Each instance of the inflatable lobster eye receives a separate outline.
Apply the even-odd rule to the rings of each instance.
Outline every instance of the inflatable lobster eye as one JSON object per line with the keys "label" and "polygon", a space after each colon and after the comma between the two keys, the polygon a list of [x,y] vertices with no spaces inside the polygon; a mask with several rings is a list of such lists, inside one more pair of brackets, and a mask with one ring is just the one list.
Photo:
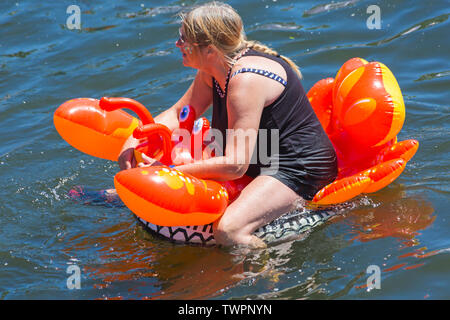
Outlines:
{"label": "inflatable lobster eye", "polygon": [[194,108],[190,105],[185,105],[180,112],[179,117],[179,122],[180,128],[187,130],[190,132],[192,131],[195,119],[196,119],[196,113]]}
{"label": "inflatable lobster eye", "polygon": [[184,121],[183,122],[188,118],[190,110],[189,111],[189,106],[187,105],[183,107],[180,113],[179,120],[180,122]]}
{"label": "inflatable lobster eye", "polygon": [[202,129],[203,125],[203,120],[204,119],[200,118],[198,119],[194,122],[193,131],[192,129],[192,134],[195,134],[193,135],[200,133]]}

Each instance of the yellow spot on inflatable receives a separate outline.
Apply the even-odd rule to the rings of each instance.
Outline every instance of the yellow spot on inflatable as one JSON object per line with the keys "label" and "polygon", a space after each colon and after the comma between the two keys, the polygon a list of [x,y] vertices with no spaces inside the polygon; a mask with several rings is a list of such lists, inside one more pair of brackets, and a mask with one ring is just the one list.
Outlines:
{"label": "yellow spot on inflatable", "polygon": [[357,69],[348,74],[342,82],[338,90],[338,91],[343,99],[345,99],[350,91],[353,87],[356,84],[363,74],[365,69],[364,67],[361,67]]}
{"label": "yellow spot on inflatable", "polygon": [[405,118],[405,109],[403,97],[399,86],[392,72],[383,64],[379,63],[382,73],[382,79],[384,88],[390,97],[393,108],[392,112],[393,116],[391,127],[388,133],[385,138],[375,146],[379,146],[384,144],[395,137],[400,131],[403,125]]}
{"label": "yellow spot on inflatable", "polygon": [[181,188],[184,186],[184,182],[182,181],[178,175],[174,175],[171,171],[164,168],[164,169],[157,171],[158,175],[163,178],[164,182],[172,189],[176,190]]}
{"label": "yellow spot on inflatable", "polygon": [[138,119],[133,117],[132,122],[129,127],[125,128],[119,128],[115,129],[111,136],[116,137],[127,139],[128,137],[132,135],[133,132],[139,124],[139,120]]}
{"label": "yellow spot on inflatable", "polygon": [[201,179],[201,181],[203,184],[205,192],[207,191],[207,185],[205,180]]}
{"label": "yellow spot on inflatable", "polygon": [[190,195],[194,195],[195,191],[195,189],[194,185],[189,177],[186,177],[186,182],[185,180],[186,188],[187,190]]}
{"label": "yellow spot on inflatable", "polygon": [[165,183],[172,189],[176,190],[182,188],[184,185],[189,195],[194,195],[195,191],[195,187],[191,179],[183,174],[183,173],[176,170],[172,170],[165,168],[162,169],[158,171],[157,172],[158,176],[162,177]]}

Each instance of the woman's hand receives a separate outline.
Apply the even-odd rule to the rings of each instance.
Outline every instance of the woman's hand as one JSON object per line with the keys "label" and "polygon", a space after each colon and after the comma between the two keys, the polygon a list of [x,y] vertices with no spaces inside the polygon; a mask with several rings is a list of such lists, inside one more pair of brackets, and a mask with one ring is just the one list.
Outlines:
{"label": "woman's hand", "polygon": [[134,148],[130,147],[122,152],[121,153],[118,159],[120,170],[127,170],[136,167],[136,160],[134,156]]}
{"label": "woman's hand", "polygon": [[142,153],[141,156],[143,162],[137,162],[135,155],[135,148],[138,144],[138,140],[134,139],[135,138],[130,137],[126,142],[118,159],[120,170],[126,170],[137,167],[142,167],[156,165],[162,165],[160,162]]}
{"label": "woman's hand", "polygon": [[[170,130],[174,130],[179,127],[179,123],[178,116],[183,106],[188,105],[192,105],[195,109],[197,117],[200,117],[212,103],[211,84],[212,86],[212,77],[205,74],[201,71],[199,71],[191,85],[181,99],[171,107],[154,118],[154,122],[166,125]],[[134,156],[134,149],[139,144],[139,140],[133,138],[131,135],[124,144],[118,160],[120,170],[126,170],[137,166],[160,165],[162,163],[144,155],[142,156],[143,162],[139,163],[138,164]]]}
{"label": "woman's hand", "polygon": [[137,162],[134,156],[134,152],[135,148],[139,144],[139,140],[136,139],[131,136],[130,136],[123,145],[122,150],[118,158],[118,163],[121,171],[122,170],[127,170],[133,168],[137,166]]}
{"label": "woman's hand", "polygon": [[147,156],[148,155],[142,154],[141,153],[141,157],[143,161],[144,162],[141,162],[137,163],[137,166],[140,167],[145,167],[159,165],[163,165],[162,163],[155,159]]}
{"label": "woman's hand", "polygon": [[155,165],[161,165],[163,164],[155,159],[151,158],[144,154],[141,154],[142,162],[137,162],[135,157],[134,154],[134,148],[128,148],[121,153],[118,160],[120,169],[123,170],[127,170],[136,167],[145,167]]}

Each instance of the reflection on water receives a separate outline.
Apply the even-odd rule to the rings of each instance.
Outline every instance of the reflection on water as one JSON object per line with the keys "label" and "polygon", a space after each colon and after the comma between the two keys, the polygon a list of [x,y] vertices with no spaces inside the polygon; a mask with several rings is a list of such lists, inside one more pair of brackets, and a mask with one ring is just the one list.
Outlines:
{"label": "reflection on water", "polygon": [[[359,241],[365,243],[379,240],[385,238],[394,238],[399,240],[399,245],[390,250],[386,255],[384,263],[380,266],[383,273],[403,270],[403,272],[425,266],[425,260],[416,260],[425,258],[441,252],[438,250],[429,251],[427,247],[422,245],[419,239],[420,233],[431,226],[436,218],[432,204],[428,201],[419,196],[413,198],[405,196],[400,187],[396,192],[386,192],[381,196],[379,205],[375,208],[363,208],[352,212],[345,221],[351,228],[349,233],[352,237],[350,241]],[[367,284],[364,280],[362,284],[353,286],[356,289],[367,289]]]}
{"label": "reflection on water", "polygon": [[[209,299],[231,297],[258,299],[326,299],[343,297],[351,291],[366,288],[364,272],[344,273],[334,262],[335,256],[356,241],[363,243],[379,241],[384,238],[398,238],[401,246],[389,253],[405,261],[383,265],[383,272],[414,269],[423,266],[425,262],[416,260],[438,253],[421,246],[417,237],[421,231],[431,226],[436,218],[432,204],[424,199],[407,197],[401,186],[370,198],[364,197],[334,208],[340,212],[333,220],[305,235],[302,240],[288,241],[270,246],[265,250],[248,251],[191,245],[174,244],[148,233],[130,217],[130,221],[99,229],[96,235],[81,235],[66,240],[69,245],[65,253],[69,256],[73,253],[93,249],[96,258],[86,264],[83,271],[89,279],[93,290],[97,290],[104,299],[122,298],[124,294],[117,294],[121,287],[127,288],[126,296],[141,299]],[[336,290],[326,289],[335,282],[344,282],[343,286]],[[128,287],[134,281],[138,281],[138,286]],[[243,287],[248,289],[246,294],[242,294]]]}
{"label": "reflection on water", "polygon": [[106,30],[111,29],[117,27],[114,25],[106,25],[108,26],[95,27],[91,27],[83,28],[84,31],[89,32],[93,32]]}
{"label": "reflection on water", "polygon": [[[95,251],[91,255],[93,260],[83,267],[83,271],[86,275],[93,290],[97,290],[104,299],[120,298],[124,295],[117,295],[117,290],[123,286],[127,287],[127,294],[139,299],[196,299],[216,297],[222,294],[230,286],[237,284],[242,278],[243,269],[242,256],[234,255],[216,247],[187,246],[168,242],[146,233],[139,224],[125,224],[116,225],[99,231],[96,237],[88,236],[80,238],[65,239],[71,244],[66,250],[67,255],[90,249]],[[139,281],[139,285],[130,288],[128,284],[133,281]]]}
{"label": "reflection on water", "polygon": [[181,299],[196,299],[217,297],[227,290],[231,286],[235,285],[240,281],[239,276],[243,271],[243,263],[241,257],[228,254],[226,251],[216,248],[201,248],[179,246],[175,246],[168,255],[157,261],[154,268],[157,273],[161,291],[159,295],[155,295],[154,298]]}
{"label": "reflection on water", "polygon": [[418,231],[423,230],[430,226],[434,221],[437,216],[433,216],[434,210],[431,203],[422,199],[406,198],[401,198],[391,202],[382,202],[377,208],[363,209],[354,211],[349,219],[348,223],[352,226],[354,236],[353,240],[358,240],[364,242],[389,237],[393,237],[401,239],[413,244],[416,236],[420,234]]}

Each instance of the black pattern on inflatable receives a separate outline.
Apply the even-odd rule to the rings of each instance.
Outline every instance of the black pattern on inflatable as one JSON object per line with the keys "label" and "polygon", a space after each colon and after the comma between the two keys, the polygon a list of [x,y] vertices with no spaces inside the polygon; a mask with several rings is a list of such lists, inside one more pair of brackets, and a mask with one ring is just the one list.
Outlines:
{"label": "black pattern on inflatable", "polygon": [[[289,213],[267,225],[260,228],[253,233],[267,243],[273,243],[286,241],[292,238],[298,238],[306,234],[312,229],[324,223],[338,213],[333,211],[322,210],[320,211],[306,211],[300,213],[296,211]],[[145,228],[149,232],[165,238],[173,242],[189,244],[214,245],[216,244],[213,234],[212,223],[204,226],[183,226],[167,227],[155,225],[137,217],[137,219]]]}

